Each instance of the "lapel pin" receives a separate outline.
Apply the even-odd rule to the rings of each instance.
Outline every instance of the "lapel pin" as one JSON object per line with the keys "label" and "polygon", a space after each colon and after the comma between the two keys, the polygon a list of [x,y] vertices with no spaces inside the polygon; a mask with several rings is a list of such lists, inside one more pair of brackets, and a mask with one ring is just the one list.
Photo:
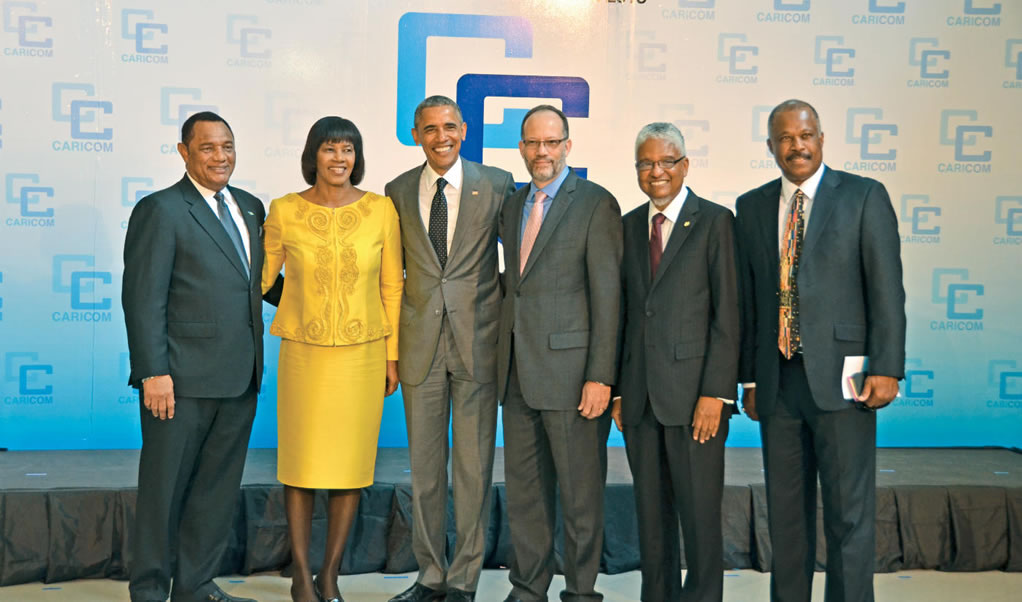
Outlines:
{"label": "lapel pin", "polygon": [[683,223],[683,227],[687,227],[690,226],[691,222],[690,221],[686,221]]}
{"label": "lapel pin", "polygon": [[254,212],[250,211],[247,211],[248,214],[254,216]]}
{"label": "lapel pin", "polygon": [[471,193],[472,196],[478,196],[479,192],[476,190],[472,190]]}

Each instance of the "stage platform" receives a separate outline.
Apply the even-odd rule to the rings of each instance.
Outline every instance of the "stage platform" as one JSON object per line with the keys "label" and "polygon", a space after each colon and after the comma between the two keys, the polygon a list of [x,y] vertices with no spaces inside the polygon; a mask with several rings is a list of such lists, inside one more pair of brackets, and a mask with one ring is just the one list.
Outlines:
{"label": "stage platform", "polygon": [[[878,449],[877,502],[877,572],[911,569],[954,571],[1022,571],[1022,453],[1004,449]],[[138,451],[103,451],[0,452],[0,586],[40,581],[49,583],[84,578],[125,578],[130,561],[130,528],[134,513]],[[380,448],[374,485],[363,492],[341,573],[403,573],[416,569],[410,543],[410,485],[407,449]],[[254,449],[249,452],[234,527],[220,574],[248,574],[285,568],[289,560],[282,489],[275,477],[275,449]],[[724,506],[725,568],[768,571],[772,551],[767,535],[765,496],[760,449],[734,448],[727,449]],[[631,478],[623,448],[611,448],[605,503],[604,572],[612,574],[638,569],[639,555]],[[493,504],[486,549],[486,567],[504,567],[510,548],[503,480],[503,450],[498,447],[495,464]],[[320,563],[324,528],[323,495],[319,497],[311,551],[314,564]],[[818,531],[818,570],[824,567],[822,524]],[[453,524],[449,524],[448,545],[453,546]]]}

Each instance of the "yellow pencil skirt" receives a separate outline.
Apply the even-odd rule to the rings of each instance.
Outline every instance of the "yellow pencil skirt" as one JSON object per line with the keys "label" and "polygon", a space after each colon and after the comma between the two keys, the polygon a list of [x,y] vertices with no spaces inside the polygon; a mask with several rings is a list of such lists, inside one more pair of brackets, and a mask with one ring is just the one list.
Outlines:
{"label": "yellow pencil skirt", "polygon": [[372,484],[383,405],[386,374],[386,349],[384,339],[356,345],[331,347],[311,345],[285,339],[281,342],[278,366],[278,398],[277,403],[278,435],[277,478],[286,485],[307,488],[346,489],[366,487]]}

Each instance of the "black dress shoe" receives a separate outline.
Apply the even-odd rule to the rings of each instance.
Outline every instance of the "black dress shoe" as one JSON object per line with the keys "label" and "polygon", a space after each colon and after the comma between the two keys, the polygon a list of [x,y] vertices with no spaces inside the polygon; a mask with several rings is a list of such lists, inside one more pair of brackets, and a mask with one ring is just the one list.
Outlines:
{"label": "black dress shoe", "polygon": [[212,590],[206,592],[204,596],[200,599],[207,602],[257,602],[255,599],[236,597],[228,594],[214,584]]}
{"label": "black dress shoe", "polygon": [[475,598],[475,592],[470,592],[452,588],[447,591],[445,599],[445,602],[473,602]]}
{"label": "black dress shoe", "polygon": [[435,590],[416,582],[410,588],[390,599],[390,602],[425,602],[442,600],[445,596],[444,591]]}
{"label": "black dress shoe", "polygon": [[345,602],[342,596],[331,598],[327,598],[321,593],[318,580],[315,576],[313,579],[314,590],[317,597],[320,602]]}

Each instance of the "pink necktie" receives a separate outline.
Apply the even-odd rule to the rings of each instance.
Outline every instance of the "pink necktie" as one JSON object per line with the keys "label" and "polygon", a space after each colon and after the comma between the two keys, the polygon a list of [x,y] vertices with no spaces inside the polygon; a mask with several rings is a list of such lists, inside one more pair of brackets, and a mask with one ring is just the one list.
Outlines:
{"label": "pink necktie", "polygon": [[520,255],[520,274],[522,273],[535,242],[542,224],[546,200],[548,199],[547,195],[541,190],[536,190],[534,197],[534,203],[524,230],[522,239]]}

